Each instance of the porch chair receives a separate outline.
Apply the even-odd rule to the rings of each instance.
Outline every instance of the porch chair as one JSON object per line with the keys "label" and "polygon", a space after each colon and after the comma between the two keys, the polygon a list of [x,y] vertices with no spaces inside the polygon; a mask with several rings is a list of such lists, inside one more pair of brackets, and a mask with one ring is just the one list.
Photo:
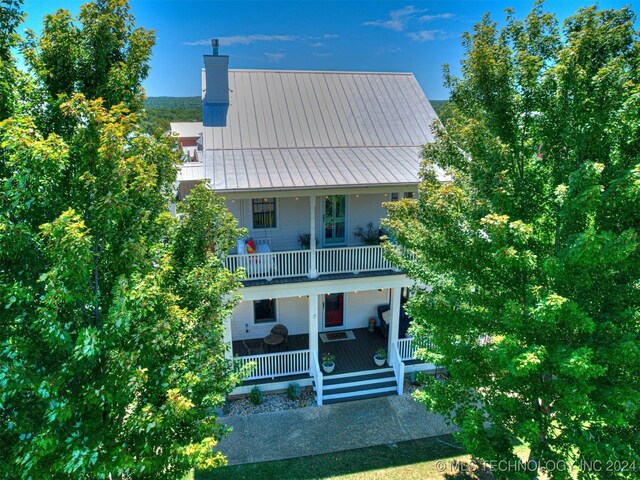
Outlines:
{"label": "porch chair", "polygon": [[264,354],[265,352],[261,340],[243,340],[242,343],[247,350],[247,354],[250,355]]}
{"label": "porch chair", "polygon": [[[390,318],[390,304],[377,305],[378,316],[380,323],[380,332],[384,339],[388,338],[389,326],[388,318]],[[399,320],[399,338],[405,338],[412,320],[401,305]]]}
{"label": "porch chair", "polygon": [[273,335],[279,335],[283,336],[284,340],[282,345],[284,345],[285,349],[288,349],[288,330],[286,326],[282,324],[277,324],[272,328],[270,333]]}

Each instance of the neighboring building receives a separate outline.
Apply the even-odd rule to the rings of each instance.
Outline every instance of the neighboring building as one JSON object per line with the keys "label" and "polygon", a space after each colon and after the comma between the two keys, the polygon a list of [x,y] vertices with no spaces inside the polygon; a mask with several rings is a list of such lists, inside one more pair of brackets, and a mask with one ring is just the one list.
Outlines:
{"label": "neighboring building", "polygon": [[[197,132],[203,149],[197,152],[197,161],[183,164],[179,178],[182,197],[196,183],[206,178],[215,191],[226,198],[226,206],[248,230],[256,251],[249,254],[243,241],[225,260],[230,270],[246,269],[242,301],[226,324],[226,339],[232,347],[229,354],[257,364],[249,379],[233,393],[246,393],[256,383],[264,390],[285,388],[290,381],[315,387],[319,403],[401,392],[405,371],[432,368],[413,359],[415,347],[411,338],[403,338],[408,320],[401,308],[412,282],[385,259],[380,245],[367,245],[355,234],[361,229],[377,240],[380,219],[387,215],[382,203],[417,195],[421,145],[432,141],[431,124],[438,118],[412,73],[228,70],[228,56],[219,56],[215,44],[213,55],[206,55],[203,73],[203,125],[172,124],[182,138]],[[329,375],[321,374],[319,358],[324,351],[337,355],[335,371]],[[268,337],[275,324],[287,326],[287,343],[276,345],[270,353],[268,343],[277,343],[281,337]],[[376,367],[372,357],[379,347],[387,348],[389,367]],[[367,330],[371,318],[376,322],[375,333]]]}
{"label": "neighboring building", "polygon": [[201,162],[201,157],[203,149],[203,142],[202,138],[203,130],[203,126],[202,122],[170,122],[170,131],[177,136],[179,145],[182,149],[183,155],[182,161],[185,163],[192,162]]}

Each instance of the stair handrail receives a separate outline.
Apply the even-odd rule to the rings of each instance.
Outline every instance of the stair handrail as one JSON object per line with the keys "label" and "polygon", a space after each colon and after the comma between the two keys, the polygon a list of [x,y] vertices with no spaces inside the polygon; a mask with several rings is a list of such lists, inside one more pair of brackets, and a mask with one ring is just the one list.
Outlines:
{"label": "stair handrail", "polygon": [[323,404],[323,374],[320,367],[316,350],[311,350],[312,360],[310,367],[314,378],[316,389],[316,402],[319,407]]}
{"label": "stair handrail", "polygon": [[397,392],[399,396],[403,395],[403,388],[405,372],[405,365],[400,356],[398,348],[398,342],[393,340],[392,345],[392,350],[390,353],[390,358],[394,371],[396,377],[397,387]]}

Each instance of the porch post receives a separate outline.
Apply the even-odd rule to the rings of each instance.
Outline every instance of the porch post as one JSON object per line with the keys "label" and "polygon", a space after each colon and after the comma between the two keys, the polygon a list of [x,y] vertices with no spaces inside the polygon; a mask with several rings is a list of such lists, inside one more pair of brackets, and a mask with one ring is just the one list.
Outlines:
{"label": "porch post", "polygon": [[318,294],[312,294],[308,296],[309,314],[309,350],[318,352]]}
{"label": "porch post", "polygon": [[310,249],[309,256],[310,254],[309,267],[309,278],[316,278],[318,275],[316,261],[316,196],[311,194],[310,199]]}
{"label": "porch post", "polygon": [[391,293],[390,310],[391,314],[388,338],[388,358],[396,358],[391,355],[393,347],[393,343],[398,341],[399,334],[399,320],[401,304],[401,288],[392,288]]}
{"label": "porch post", "polygon": [[231,320],[232,314],[228,314],[224,320],[224,324],[223,341],[229,347],[225,351],[225,358],[229,360],[233,359],[233,348],[232,337]]}

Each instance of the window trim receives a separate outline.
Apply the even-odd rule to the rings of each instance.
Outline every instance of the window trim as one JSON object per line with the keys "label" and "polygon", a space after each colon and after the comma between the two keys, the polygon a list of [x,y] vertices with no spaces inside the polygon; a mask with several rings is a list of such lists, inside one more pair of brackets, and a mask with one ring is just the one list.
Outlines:
{"label": "window trim", "polygon": [[[277,299],[273,298],[274,299],[259,299],[253,301],[253,321],[254,325],[260,325],[274,323],[278,323],[278,312]],[[256,302],[261,302],[264,301],[269,301],[273,302],[273,309],[274,315],[272,320],[260,320],[260,321],[256,319]]]}
{"label": "window trim", "polygon": [[[250,204],[250,210],[252,230],[277,230],[280,228],[279,207],[278,197],[259,197],[257,198],[252,198]],[[254,201],[263,201],[266,200],[273,200],[274,210],[275,226],[260,226],[256,227],[255,222]]]}

